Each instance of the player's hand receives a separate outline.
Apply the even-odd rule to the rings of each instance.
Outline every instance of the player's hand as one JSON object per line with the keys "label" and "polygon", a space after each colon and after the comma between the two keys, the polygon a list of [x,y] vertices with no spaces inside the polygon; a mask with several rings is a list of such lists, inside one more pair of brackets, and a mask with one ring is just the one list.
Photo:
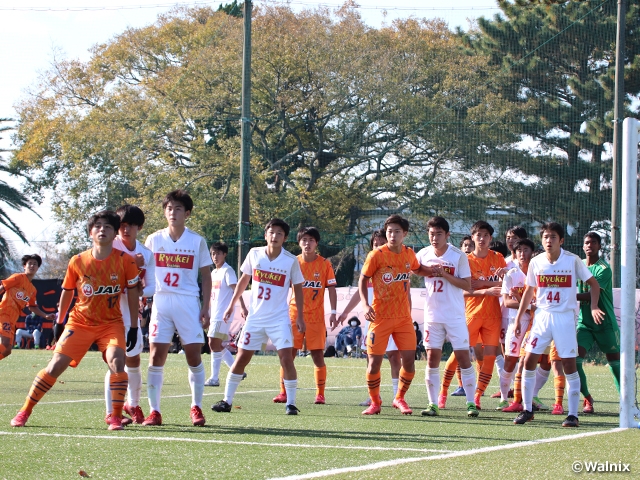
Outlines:
{"label": "player's hand", "polygon": [[506,267],[501,267],[497,269],[495,273],[500,277],[502,278],[507,273],[509,269]]}
{"label": "player's hand", "polygon": [[375,322],[376,314],[374,310],[371,305],[367,305],[364,310],[364,318],[370,322]]}
{"label": "player's hand", "polygon": [[[241,317],[246,320],[247,317],[249,312],[248,311],[246,308],[241,308]],[[226,320],[225,321],[226,323]]]}
{"label": "player's hand", "polygon": [[521,333],[521,327],[520,322],[521,321],[517,320],[515,326],[515,332],[514,332],[516,337],[519,337]]}
{"label": "player's hand", "polygon": [[600,309],[599,308],[595,308],[591,310],[591,311],[593,319],[596,324],[602,324],[603,321],[605,317],[605,313]]}
{"label": "player's hand", "polygon": [[498,297],[501,296],[501,287],[499,286],[496,286],[488,288],[485,290],[485,294],[490,296],[494,296]]}
{"label": "player's hand", "polygon": [[53,319],[54,321],[56,317],[55,314],[49,314],[45,316],[46,319],[52,321]]}
{"label": "player's hand", "polygon": [[510,291],[510,296],[515,300],[518,302],[521,302],[522,298],[517,288],[513,287]]}
{"label": "player's hand", "polygon": [[330,314],[330,319],[329,317],[330,322],[331,330],[332,331],[337,327],[338,321],[336,318],[336,314]]}
{"label": "player's hand", "polygon": [[142,268],[144,265],[144,261],[145,263],[144,257],[141,253],[137,253],[134,258],[135,258],[136,264],[138,268]]}
{"label": "player's hand", "polygon": [[442,265],[435,265],[431,268],[432,272],[432,275],[435,277],[442,277],[444,272]]}
{"label": "player's hand", "polygon": [[233,307],[231,304],[225,311],[223,315],[223,320],[226,324],[231,319],[233,311]]}
{"label": "player's hand", "polygon": [[126,351],[129,352],[135,348],[138,340],[138,327],[130,327],[128,333],[127,332],[126,347]]}
{"label": "player's hand", "polygon": [[209,308],[202,308],[200,313],[200,317],[202,326],[205,330],[209,328],[210,322],[210,317]]}
{"label": "player's hand", "polygon": [[471,286],[473,290],[477,290],[482,289],[489,285],[488,284],[485,280],[471,279]]}
{"label": "player's hand", "polygon": [[64,325],[59,323],[55,323],[53,327],[53,331],[54,339],[55,342],[58,342],[64,330]]}
{"label": "player's hand", "polygon": [[300,333],[304,333],[306,330],[306,325],[303,318],[300,316],[299,315],[296,321],[296,325]]}

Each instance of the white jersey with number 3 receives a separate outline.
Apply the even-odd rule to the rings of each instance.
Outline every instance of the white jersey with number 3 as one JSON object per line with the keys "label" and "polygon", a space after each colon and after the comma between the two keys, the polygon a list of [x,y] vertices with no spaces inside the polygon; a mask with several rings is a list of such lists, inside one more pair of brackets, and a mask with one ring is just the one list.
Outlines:
{"label": "white jersey with number 3", "polygon": [[230,286],[238,283],[237,277],[232,267],[225,262],[222,267],[214,269],[211,273],[212,284],[211,297],[211,311],[210,315],[211,319],[211,323],[223,321],[223,316],[225,311],[232,299],[234,291]]}
{"label": "white jersey with number 3", "polygon": [[175,243],[170,237],[168,227],[154,233],[147,238],[145,245],[153,252],[155,263],[156,293],[163,294],[168,293],[199,297],[198,272],[200,268],[209,266],[213,263],[209,254],[205,239],[187,228]]}
{"label": "white jersey with number 3", "polygon": [[538,255],[531,260],[528,271],[526,281],[527,285],[537,287],[537,308],[543,310],[551,312],[565,312],[577,310],[577,280],[587,281],[593,275],[577,255],[571,253],[561,249],[560,257],[553,263],[549,261],[546,254]]}
{"label": "white jersey with number 3", "polygon": [[289,252],[283,249],[278,257],[271,261],[267,255],[265,247],[258,247],[250,250],[241,267],[241,272],[251,276],[252,280],[251,295],[247,324],[264,323],[268,324],[277,321],[290,323],[288,297],[290,285],[302,284],[304,280],[297,257]]}
{"label": "white jersey with number 3", "polygon": [[[424,307],[424,316],[425,322],[442,323],[460,322],[465,323],[465,311],[464,290],[453,285],[441,277],[425,277],[426,297]],[[417,258],[421,265],[429,266],[442,265],[445,271],[458,278],[469,278],[471,275],[468,258],[462,251],[452,245],[448,244],[447,250],[442,256],[438,257],[433,246],[426,247],[418,252]]]}

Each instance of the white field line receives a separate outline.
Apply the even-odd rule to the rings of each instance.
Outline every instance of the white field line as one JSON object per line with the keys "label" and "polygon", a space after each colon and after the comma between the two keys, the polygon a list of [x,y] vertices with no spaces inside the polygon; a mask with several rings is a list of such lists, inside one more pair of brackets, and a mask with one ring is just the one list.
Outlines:
{"label": "white field line", "polygon": [[331,449],[354,450],[377,451],[403,451],[427,453],[443,453],[452,452],[452,450],[447,450],[392,447],[358,446],[311,444],[273,443],[241,441],[218,440],[214,439],[197,439],[182,437],[169,437],[141,436],[135,437],[129,436],[105,435],[83,435],[40,433],[0,431],[0,435],[13,436],[45,437],[66,438],[77,438],[107,440],[119,440],[138,441],[136,440],[153,441],[194,443],[240,445],[293,448],[303,448],[316,449],[320,448]]}
{"label": "white field line", "polygon": [[380,462],[358,466],[330,469],[298,475],[273,478],[269,480],[300,480],[317,478],[347,473],[375,470],[387,467],[395,466],[403,464],[437,460],[441,460],[492,452],[515,448],[527,447],[542,444],[570,440],[587,437],[618,432],[625,429],[616,428],[608,430],[593,432],[587,432],[575,435],[567,435],[559,437],[527,441],[489,447],[479,448],[423,457],[408,458],[404,458]]}

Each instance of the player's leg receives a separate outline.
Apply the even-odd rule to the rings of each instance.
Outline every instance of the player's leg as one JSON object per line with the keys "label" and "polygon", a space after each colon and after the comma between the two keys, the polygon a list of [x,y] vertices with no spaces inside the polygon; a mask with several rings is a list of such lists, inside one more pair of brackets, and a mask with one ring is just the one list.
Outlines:
{"label": "player's leg", "polygon": [[425,323],[425,337],[427,355],[427,366],[425,370],[425,381],[429,403],[428,408],[422,411],[422,416],[436,416],[440,413],[437,406],[438,396],[438,391],[440,384],[439,366],[442,354],[442,350],[434,347],[436,343],[433,339],[432,328]]}
{"label": "player's leg", "polygon": [[296,402],[297,384],[297,372],[295,368],[294,361],[296,354],[292,348],[278,348],[278,354],[282,370],[283,370],[283,379],[286,395],[286,413],[293,415],[297,414]]}
{"label": "player's leg", "polygon": [[[254,350],[250,350],[239,347],[234,362],[229,371],[226,377],[224,398],[212,406],[212,410],[219,412],[230,412],[233,401],[238,387],[243,378],[243,374],[246,367],[249,363],[254,353]],[[250,335],[246,340],[247,346],[251,346],[249,340],[252,336]],[[245,338],[246,334],[242,332],[240,338]]]}
{"label": "player's leg", "polygon": [[205,419],[202,413],[202,401],[204,392],[205,372],[204,366],[202,362],[201,353],[203,344],[200,342],[193,342],[193,336],[188,344],[181,335],[182,346],[188,366],[188,379],[192,396],[190,411],[190,418],[194,426],[203,426],[205,423]]}
{"label": "player's leg", "polygon": [[0,337],[0,360],[7,357],[11,354],[13,346],[13,335],[10,334],[6,335],[2,334]]}
{"label": "player's leg", "polygon": [[109,425],[109,430],[118,430],[122,429],[123,410],[125,401],[128,383],[128,374],[124,371],[125,361],[125,350],[119,347],[111,346],[104,351],[104,356],[110,372],[110,395],[112,404],[111,407],[111,415],[108,421]]}
{"label": "player's leg", "polygon": [[[392,384],[393,394],[393,398],[395,398],[397,394],[399,386],[400,371],[402,366],[402,358],[394,343],[393,348],[395,349],[386,351],[386,355],[390,365],[390,372]],[[390,344],[391,342],[391,336],[390,338]]]}
{"label": "player's leg", "polygon": [[480,400],[491,380],[494,368],[495,360],[498,352],[501,323],[501,318],[486,319],[480,329],[484,347],[483,358],[480,367],[480,371],[478,375],[478,380],[474,400],[477,408],[480,409]]}
{"label": "player's leg", "polygon": [[606,329],[597,333],[596,342],[601,350],[605,355],[609,364],[609,368],[613,376],[615,385],[619,394],[620,392],[620,331],[615,321],[611,328]]}
{"label": "player's leg", "polygon": [[406,404],[405,397],[415,375],[415,352],[417,341],[415,330],[411,318],[396,321],[396,325],[392,333],[393,338],[401,357],[401,366],[399,374],[399,381],[398,390],[393,403],[394,408],[398,408],[404,414],[411,414],[413,410]]}
{"label": "player's leg", "polygon": [[563,415],[564,413],[563,402],[566,384],[566,378],[561,357],[559,355],[553,344],[550,355],[550,360],[554,377],[554,387],[555,399],[552,411],[552,414],[557,415]]}
{"label": "player's leg", "polygon": [[156,425],[162,425],[162,420],[160,406],[161,394],[164,381],[164,368],[170,347],[172,343],[158,342],[154,341],[154,337],[150,337],[149,350],[149,363],[147,375],[147,393],[149,405],[151,411],[148,417],[144,420],[143,425],[147,426]]}
{"label": "player's leg", "polygon": [[534,405],[540,410],[549,410],[549,407],[542,402],[539,397],[539,392],[548,380],[552,368],[549,356],[551,352],[551,347],[548,347],[542,355],[541,355],[538,367],[536,369],[536,378],[534,390]]}
{"label": "player's leg", "polygon": [[[304,342],[306,333],[302,332],[299,332],[295,324],[292,324],[291,331],[292,329],[293,347],[291,350],[292,357],[294,362],[298,353],[303,347]],[[274,397],[272,401],[275,403],[287,403],[287,399],[285,383],[284,369],[281,364],[280,371],[280,375],[279,379],[280,390],[279,394]],[[307,328],[309,327],[307,324]]]}
{"label": "player's leg", "polygon": [[[501,385],[505,382],[504,378],[506,374],[504,370],[504,365],[506,353],[506,336],[509,325],[509,317],[502,317],[501,322],[500,339],[500,343],[495,360],[496,371],[498,374],[499,384]],[[502,388],[500,391],[493,394],[490,398],[501,398],[501,403],[508,401],[502,398]],[[508,390],[507,392],[507,398],[508,396]]]}
{"label": "player's leg", "polygon": [[307,329],[305,333],[306,347],[309,352],[314,364],[314,378],[316,386],[316,396],[314,404],[325,404],[325,390],[327,375],[327,368],[324,359],[324,350],[326,343],[326,339],[327,335],[326,326],[323,318],[322,321],[307,323]]}
{"label": "player's leg", "polygon": [[211,353],[211,376],[205,381],[205,386],[219,386],[219,374],[223,356],[222,339],[215,336],[210,336],[216,334],[215,329],[216,331],[217,324],[222,322],[216,322],[210,330],[208,340]]}
{"label": "player's leg", "polygon": [[389,339],[394,327],[394,323],[392,320],[376,321],[369,324],[366,343],[367,349],[368,359],[366,375],[367,386],[371,404],[362,414],[369,415],[380,413],[382,401],[380,395],[381,374],[380,370],[384,354],[388,345]]}

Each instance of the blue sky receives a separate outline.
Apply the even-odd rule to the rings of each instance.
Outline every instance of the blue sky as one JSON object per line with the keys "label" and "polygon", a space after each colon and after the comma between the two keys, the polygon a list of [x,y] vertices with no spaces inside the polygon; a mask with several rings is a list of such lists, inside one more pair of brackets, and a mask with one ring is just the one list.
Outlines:
{"label": "blue sky", "polygon": [[[141,27],[153,23],[158,15],[171,9],[173,5],[210,5],[216,8],[222,1],[179,0],[172,2],[160,0],[59,0],[55,3],[48,0],[0,0],[0,93],[0,118],[13,118],[15,114],[13,106],[26,95],[29,88],[37,85],[38,75],[48,69],[54,56],[87,60],[91,46],[108,41],[128,27]],[[413,16],[419,18],[443,18],[452,28],[456,26],[468,27],[467,19],[482,16],[492,16],[499,11],[494,0],[457,0],[449,2],[438,0],[358,0],[357,4],[364,20],[371,26],[378,27],[383,22],[391,23],[392,19]],[[50,220],[48,201],[34,208],[43,219],[29,212],[12,212],[11,216],[32,241],[52,241],[56,224]],[[327,0],[321,3],[308,0],[281,2],[258,0],[255,5],[287,3],[295,10],[314,7],[320,4],[336,9],[345,2],[339,0]],[[6,236],[12,240],[17,253],[38,251],[38,243],[26,246],[10,233]],[[10,184],[19,184],[15,178],[8,178]],[[3,141],[2,147],[9,146]]]}

